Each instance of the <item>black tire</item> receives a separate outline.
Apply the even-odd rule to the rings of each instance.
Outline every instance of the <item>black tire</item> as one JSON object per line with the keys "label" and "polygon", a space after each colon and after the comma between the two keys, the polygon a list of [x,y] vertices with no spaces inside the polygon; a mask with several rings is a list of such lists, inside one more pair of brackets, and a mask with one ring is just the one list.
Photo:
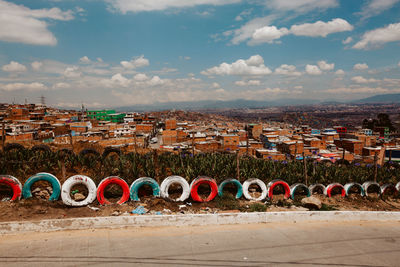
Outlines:
{"label": "black tire", "polygon": [[110,147],[106,147],[102,155],[102,158],[104,159],[111,153],[115,153],[119,155],[117,156],[121,156],[121,152],[120,148]]}
{"label": "black tire", "polygon": [[101,156],[100,155],[100,153],[96,150],[92,148],[86,148],[88,149],[83,149],[79,154],[80,156],[84,156],[92,154],[93,155],[97,157]]}
{"label": "black tire", "polygon": [[4,150],[5,151],[7,152],[11,150],[15,150],[14,149],[22,151],[26,149],[25,148],[23,145],[16,143],[9,143],[5,145]]}
{"label": "black tire", "polygon": [[33,152],[40,151],[47,153],[51,153],[51,150],[49,146],[42,144],[38,145],[36,145],[31,148],[32,153]]}
{"label": "black tire", "polygon": [[68,156],[73,156],[74,154],[74,152],[72,150],[67,148],[64,148],[57,151],[57,156],[60,158],[66,158]]}

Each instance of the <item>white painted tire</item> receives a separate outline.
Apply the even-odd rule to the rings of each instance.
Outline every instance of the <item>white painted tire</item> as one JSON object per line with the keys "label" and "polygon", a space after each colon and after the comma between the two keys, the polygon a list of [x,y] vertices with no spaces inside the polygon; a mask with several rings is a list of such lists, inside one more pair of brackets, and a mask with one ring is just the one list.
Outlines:
{"label": "white painted tire", "polygon": [[365,191],[362,185],[358,183],[350,182],[352,183],[348,183],[344,185],[345,193],[346,191],[346,196],[349,196],[349,191],[352,187],[356,187],[360,189],[360,193],[358,193],[362,196],[365,196]]}
{"label": "white painted tire", "polygon": [[[258,201],[264,200],[267,196],[267,188],[265,184],[262,180],[256,178],[252,178],[247,180],[243,183],[243,194],[244,196],[247,200]],[[249,192],[249,188],[251,184],[256,184],[261,188],[262,192],[260,197],[256,198],[252,197]]]}
{"label": "white painted tire", "polygon": [[[82,175],[76,175],[69,178],[63,183],[61,192],[61,196],[62,200],[65,205],[72,206],[76,207],[85,206],[92,203],[96,198],[97,196],[97,188],[93,180],[90,178],[86,176]],[[88,195],[85,200],[80,201],[76,201],[72,199],[70,195],[72,187],[79,184],[82,184],[86,186],[88,190]]]}
{"label": "white painted tire", "polygon": [[398,182],[395,187],[396,187],[397,191],[399,191],[400,193],[400,182]]}
{"label": "white painted tire", "polygon": [[388,183],[389,184],[385,184],[380,187],[381,192],[382,196],[384,196],[386,191],[391,188],[394,189],[395,193],[395,196],[398,192],[398,191],[396,187],[392,184]]}
{"label": "white painted tire", "polygon": [[312,196],[314,193],[318,193],[315,191],[319,188],[320,188],[322,192],[322,196],[323,195],[326,189],[326,187],[322,184],[314,184],[310,186],[309,185],[309,189]]}
{"label": "white painted tire", "polygon": [[[179,201],[184,201],[189,198],[190,194],[190,186],[186,180],[183,177],[179,176],[169,176],[163,180],[160,186],[160,189],[161,197],[164,198],[170,199],[174,201],[178,202]],[[172,184],[179,184],[182,188],[182,193],[180,197],[176,199],[171,199],[169,196],[168,190],[169,188]]]}
{"label": "white painted tire", "polygon": [[369,195],[368,190],[371,186],[376,186],[378,189],[378,195],[381,195],[382,192],[381,187],[378,183],[371,181],[367,181],[362,184],[363,189],[364,187],[365,196],[368,196]]}

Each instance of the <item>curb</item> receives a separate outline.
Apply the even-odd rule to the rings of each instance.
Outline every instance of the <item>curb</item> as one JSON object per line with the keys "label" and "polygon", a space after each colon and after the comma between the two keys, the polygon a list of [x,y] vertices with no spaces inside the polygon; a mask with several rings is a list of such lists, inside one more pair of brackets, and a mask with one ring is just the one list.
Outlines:
{"label": "curb", "polygon": [[78,230],[132,227],[155,227],[178,226],[195,226],[218,225],[264,223],[293,222],[339,222],[362,221],[400,221],[400,212],[364,211],[308,211],[292,212],[265,212],[243,213],[209,214],[166,215],[153,215],[106,217],[96,217],[46,220],[38,221],[12,222],[4,222],[0,223],[0,234],[17,234],[31,232],[50,232],[68,230]]}

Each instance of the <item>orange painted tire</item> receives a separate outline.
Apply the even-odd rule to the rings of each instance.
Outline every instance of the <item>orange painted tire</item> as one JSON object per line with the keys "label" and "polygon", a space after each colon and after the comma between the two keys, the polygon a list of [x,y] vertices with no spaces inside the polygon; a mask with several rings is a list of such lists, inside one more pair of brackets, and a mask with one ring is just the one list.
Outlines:
{"label": "orange painted tire", "polygon": [[21,198],[22,190],[22,186],[18,179],[12,176],[8,175],[1,175],[0,178],[0,184],[4,184],[7,185],[12,188],[13,192],[13,195],[11,199],[9,200],[12,201],[18,200]]}
{"label": "orange painted tire", "polygon": [[[215,180],[211,178],[203,176],[197,178],[192,182],[191,187],[191,196],[194,201],[199,202],[208,202],[212,200],[217,196],[218,192],[218,186]],[[203,184],[207,184],[211,187],[211,192],[209,196],[205,199],[201,198],[198,193],[198,187]]]}
{"label": "orange painted tire", "polygon": [[107,186],[111,184],[115,184],[119,185],[122,189],[123,190],[123,194],[121,198],[117,203],[118,204],[122,204],[128,201],[130,196],[129,186],[124,180],[120,178],[115,176],[111,176],[104,179],[99,183],[97,190],[97,199],[100,204],[103,205],[111,204],[104,196],[104,192]]}

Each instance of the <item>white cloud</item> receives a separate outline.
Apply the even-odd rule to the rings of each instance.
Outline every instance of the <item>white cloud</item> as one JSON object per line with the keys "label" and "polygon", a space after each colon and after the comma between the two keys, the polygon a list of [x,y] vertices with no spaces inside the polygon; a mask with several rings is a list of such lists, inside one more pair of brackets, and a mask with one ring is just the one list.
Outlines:
{"label": "white cloud", "polygon": [[283,36],[289,34],[289,30],[286,28],[281,28],[279,29],[274,26],[266,26],[255,30],[255,32],[253,33],[251,41],[248,43],[251,45],[255,44],[268,43],[273,43],[274,40],[279,39]]}
{"label": "white cloud", "polygon": [[223,63],[218,66],[213,67],[201,72],[201,74],[209,76],[216,75],[237,75],[241,76],[254,75],[266,75],[271,74],[271,70],[264,65],[264,59],[259,55],[255,55],[250,57],[250,58],[246,60],[240,59],[235,62],[231,64]]}
{"label": "white cloud", "polygon": [[377,47],[389,42],[391,42],[400,41],[400,23],[397,23],[393,24],[389,24],[388,26],[369,31],[365,33],[364,34],[359,42],[358,42],[352,47],[355,49],[365,49]]}
{"label": "white cloud", "polygon": [[365,70],[369,68],[367,64],[365,63],[358,63],[354,65],[353,68],[355,70]]}
{"label": "white cloud", "polygon": [[366,19],[380,14],[381,13],[389,9],[399,2],[400,0],[370,0],[362,9],[358,14],[363,18],[361,19]]}
{"label": "white cloud", "polygon": [[311,65],[307,64],[305,69],[307,74],[314,75],[321,75],[322,73],[322,72],[319,68],[319,67],[315,65]]}
{"label": "white cloud", "polygon": [[352,42],[353,42],[353,38],[351,37],[347,37],[346,39],[341,42],[344,44],[348,44]]}
{"label": "white cloud", "polygon": [[334,73],[337,75],[343,75],[346,73],[341,69],[338,70]]}
{"label": "white cloud", "polygon": [[211,88],[216,89],[217,89],[221,88],[220,84],[216,82],[215,82],[211,84]]}
{"label": "white cloud", "polygon": [[38,45],[57,45],[57,38],[48,30],[48,24],[42,19],[49,19],[66,21],[74,19],[73,12],[69,10],[64,12],[58,8],[44,9],[31,9],[24,6],[0,0],[0,8],[1,12],[0,19],[0,40],[2,41]]}
{"label": "white cloud", "polygon": [[140,57],[132,59],[131,61],[121,61],[120,64],[125,68],[129,69],[133,69],[142,67],[149,66],[149,60],[144,57],[144,55],[141,55]]}
{"label": "white cloud", "polygon": [[318,62],[318,66],[321,70],[330,71],[328,70],[333,70],[335,66],[335,64],[334,63],[330,63],[330,64],[325,61],[320,61]]}
{"label": "white cloud", "polygon": [[292,76],[299,76],[302,74],[296,70],[296,67],[297,66],[284,64],[279,67],[275,69],[275,74],[285,75]]}
{"label": "white cloud", "polygon": [[71,88],[71,85],[67,83],[59,82],[61,83],[57,83],[53,85],[53,88],[56,89],[66,89]]}
{"label": "white cloud", "polygon": [[70,78],[77,78],[81,76],[82,74],[79,70],[79,68],[75,66],[71,66],[73,67],[67,67],[64,72],[65,73],[63,73],[65,77]]}
{"label": "white cloud", "polygon": [[24,65],[14,61],[12,61],[8,64],[3,66],[2,69],[3,71],[10,72],[23,72],[27,70],[27,69]]}
{"label": "white cloud", "polygon": [[294,87],[296,89],[303,89],[303,86],[299,85]]}
{"label": "white cloud", "polygon": [[31,65],[32,69],[36,71],[40,70],[43,65],[43,63],[38,61],[35,61],[31,63]]}
{"label": "white cloud", "polygon": [[340,88],[334,88],[326,90],[324,92],[336,94],[358,94],[362,93],[369,94],[373,94],[386,93],[393,92],[391,93],[399,92],[399,90],[389,90],[385,88],[379,87],[372,87],[374,88],[368,87],[344,87]]}
{"label": "white cloud", "polygon": [[400,67],[400,62],[399,60],[398,66]]}
{"label": "white cloud", "polygon": [[247,17],[251,14],[253,10],[252,9],[249,9],[242,11],[240,14],[235,17],[235,21],[242,21],[243,19],[243,18]]}
{"label": "white cloud", "polygon": [[80,58],[79,61],[84,64],[88,64],[92,62],[91,61],[87,56],[84,56]]}
{"label": "white cloud", "polygon": [[237,81],[236,80],[235,85],[242,86],[257,86],[261,85],[261,81],[259,80],[250,80],[244,81],[246,80],[240,80],[242,81]]}
{"label": "white cloud", "polygon": [[271,15],[265,17],[253,19],[237,29],[224,32],[225,37],[226,36],[233,35],[232,41],[231,39],[232,44],[238,44],[249,39],[251,39],[256,30],[261,28],[264,27],[272,22],[275,17],[275,16]]}
{"label": "white cloud", "polygon": [[158,11],[165,10],[171,8],[185,8],[194,7],[200,5],[210,5],[217,6],[221,5],[232,4],[241,2],[241,0],[179,0],[105,0],[116,10],[124,14],[131,12],[138,13],[136,12],[154,11]]}
{"label": "white cloud", "polygon": [[355,76],[351,78],[352,81],[356,83],[362,83],[360,84],[369,83],[375,83],[380,81],[372,78],[368,79],[367,79],[361,76]]}
{"label": "white cloud", "polygon": [[0,89],[6,91],[27,90],[25,91],[40,91],[47,90],[48,88],[48,87],[41,83],[35,82],[33,83],[14,83],[4,84],[0,84]]}
{"label": "white cloud", "polygon": [[298,36],[325,37],[330,34],[333,33],[348,31],[352,31],[354,27],[345,20],[340,18],[336,18],[328,22],[318,21],[314,23],[308,23],[297,25],[293,25],[290,30],[291,33]]}
{"label": "white cloud", "polygon": [[330,8],[337,7],[339,4],[337,0],[265,0],[266,4],[267,7],[278,11],[291,11],[305,13],[305,12],[309,12],[316,9],[322,9],[322,10]]}
{"label": "white cloud", "polygon": [[136,74],[133,78],[133,80],[140,82],[148,80],[149,78],[146,74],[140,73]]}

